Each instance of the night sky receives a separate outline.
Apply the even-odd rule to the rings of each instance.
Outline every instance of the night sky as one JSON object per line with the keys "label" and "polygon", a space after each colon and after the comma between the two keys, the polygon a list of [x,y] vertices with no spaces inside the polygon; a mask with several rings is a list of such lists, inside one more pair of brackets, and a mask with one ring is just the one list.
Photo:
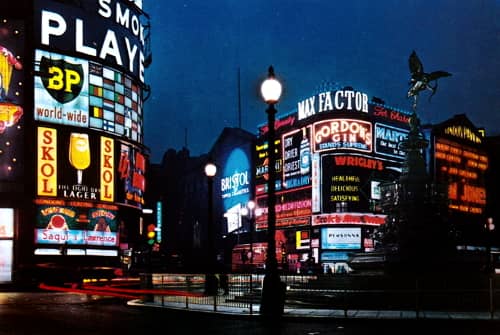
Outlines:
{"label": "night sky", "polygon": [[151,97],[145,102],[145,144],[151,149],[151,161],[158,164],[167,149],[179,150],[186,145],[193,157],[208,152],[224,127],[239,127],[257,134],[257,126],[266,122],[265,105],[258,90],[270,64],[274,66],[276,74],[283,83],[284,92],[277,108],[280,114],[295,109],[299,101],[315,94],[323,87],[332,83],[347,86],[382,99],[390,106],[411,111],[412,100],[406,98],[410,74],[407,59],[414,49],[428,72],[442,70],[452,73],[451,77],[439,79],[437,93],[429,100],[430,92],[421,92],[417,111],[423,124],[440,122],[457,114],[465,114],[478,127],[485,127],[488,135],[500,135],[500,0],[457,1],[453,0],[354,0],[344,2],[327,0],[172,0],[164,1],[144,0],[143,8],[151,20],[153,64],[146,70],[146,81],[152,88]]}

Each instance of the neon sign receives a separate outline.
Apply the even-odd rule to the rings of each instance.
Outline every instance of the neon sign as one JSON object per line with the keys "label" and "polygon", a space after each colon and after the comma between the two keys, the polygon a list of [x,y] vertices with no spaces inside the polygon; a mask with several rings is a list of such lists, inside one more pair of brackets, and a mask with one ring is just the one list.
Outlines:
{"label": "neon sign", "polygon": [[347,90],[339,90],[333,92],[329,91],[323,92],[299,102],[297,107],[298,111],[298,119],[301,120],[308,118],[318,113],[333,111],[341,111],[345,110],[350,111],[355,111],[368,113],[368,95],[359,91]]}
{"label": "neon sign", "polygon": [[314,123],[313,127],[314,131],[313,140],[314,138],[314,149],[316,152],[323,151],[343,149],[367,152],[372,152],[372,125],[370,122],[351,119],[334,119],[332,120],[326,120]]}
{"label": "neon sign", "polygon": [[373,106],[372,115],[374,116],[383,118],[392,121],[394,121],[402,123],[408,125],[408,124],[410,117],[409,115],[406,115],[401,112],[392,110],[382,106],[376,105]]}
{"label": "neon sign", "polygon": [[376,226],[380,225],[385,224],[386,215],[370,214],[346,213],[332,213],[330,214],[324,214],[314,215],[312,219],[312,226],[318,225],[339,224],[369,225]]}
{"label": "neon sign", "polygon": [[37,153],[38,166],[37,170],[38,180],[37,194],[45,196],[56,196],[57,194],[57,133],[55,129],[40,127],[38,129],[38,155]]}
{"label": "neon sign", "polygon": [[399,128],[389,126],[378,123],[376,123],[374,132],[375,152],[380,155],[397,158],[405,158],[405,152],[399,148],[399,144],[407,138],[409,131]]}
{"label": "neon sign", "polygon": [[101,163],[100,194],[100,201],[114,201],[114,186],[113,188],[114,180],[114,141],[110,138],[105,137],[101,137]]}
{"label": "neon sign", "polygon": [[[288,116],[282,119],[277,119],[275,122],[275,130],[276,130],[289,126],[293,126],[296,120],[297,119],[293,116]],[[259,128],[259,132],[261,136],[266,134],[269,130],[269,126],[266,124]]]}
{"label": "neon sign", "polygon": [[[48,5],[50,1],[36,1],[37,6],[36,10],[37,14],[35,24],[38,28],[37,42],[42,46],[61,50],[71,53],[77,53],[84,57],[93,57],[123,68],[144,82],[144,67],[145,58],[143,52],[145,42],[144,35],[144,27],[139,16],[138,12],[118,1],[96,1],[94,14],[90,15],[83,9],[78,10],[78,6],[61,6],[57,4]],[[86,41],[94,41],[85,45]]]}
{"label": "neon sign", "polygon": [[383,161],[377,159],[364,157],[360,156],[346,155],[336,155],[333,157],[336,166],[348,166],[359,167],[372,170],[376,170],[380,171],[384,170],[384,165]]}
{"label": "neon sign", "polygon": [[[309,217],[312,213],[311,187],[304,187],[290,191],[282,191],[277,194],[278,198],[275,208],[276,212],[277,226],[285,226],[307,224],[309,221]],[[267,202],[267,196],[258,196],[256,200],[257,202],[257,208],[255,220],[258,229],[267,227],[267,217],[268,213]]]}
{"label": "neon sign", "polygon": [[360,200],[361,180],[359,176],[349,175],[335,175],[330,177],[329,189],[328,188],[329,194],[328,201],[331,202],[359,202]]}
{"label": "neon sign", "polygon": [[285,189],[295,188],[308,185],[310,184],[311,164],[311,150],[309,134],[309,126],[283,135],[282,140],[283,150],[283,185]]}
{"label": "neon sign", "polygon": [[478,144],[482,143],[482,141],[480,137],[475,133],[475,131],[465,126],[459,125],[453,125],[455,126],[450,126],[445,128],[444,130],[444,134],[450,135],[456,137],[467,140],[474,143]]}
{"label": "neon sign", "polygon": [[440,138],[435,141],[435,151],[434,156],[436,163],[436,171],[437,179],[448,182],[448,196],[449,202],[448,207],[452,210],[474,214],[481,214],[486,204],[486,193],[485,182],[483,177],[485,171],[488,167],[488,159],[487,155],[474,148],[462,145],[458,143]]}

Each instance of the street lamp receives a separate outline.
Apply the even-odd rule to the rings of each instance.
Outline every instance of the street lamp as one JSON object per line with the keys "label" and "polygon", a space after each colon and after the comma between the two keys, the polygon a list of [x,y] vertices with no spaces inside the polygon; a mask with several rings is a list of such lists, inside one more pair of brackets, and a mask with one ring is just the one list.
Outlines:
{"label": "street lamp", "polygon": [[216,265],[215,258],[214,233],[213,212],[213,179],[217,172],[217,168],[215,164],[210,162],[205,165],[204,171],[207,177],[208,185],[208,190],[207,195],[208,203],[207,226],[207,240],[208,248],[207,253],[208,257],[207,268],[207,273],[205,279],[205,293],[211,295],[215,295],[217,292],[217,284],[215,275],[214,270]]}
{"label": "street lamp", "polygon": [[268,105],[266,111],[268,118],[268,131],[267,135],[268,151],[268,177],[267,204],[268,208],[267,253],[264,279],[263,283],[260,312],[264,317],[272,317],[281,316],[284,310],[285,286],[281,281],[277,267],[275,234],[276,230],[276,213],[275,209],[276,201],[276,192],[275,188],[276,178],[276,171],[275,166],[276,162],[275,143],[275,115],[277,111],[274,106],[278,102],[281,95],[282,89],[281,83],[275,78],[274,69],[270,66],[268,72],[268,76],[261,86],[261,92],[263,99]]}

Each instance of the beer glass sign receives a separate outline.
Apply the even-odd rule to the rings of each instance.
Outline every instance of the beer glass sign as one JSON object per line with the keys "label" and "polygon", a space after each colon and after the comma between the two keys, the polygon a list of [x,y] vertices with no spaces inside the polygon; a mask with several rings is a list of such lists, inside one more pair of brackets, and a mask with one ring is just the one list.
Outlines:
{"label": "beer glass sign", "polygon": [[77,184],[82,184],[83,170],[87,169],[90,165],[90,150],[88,134],[78,133],[71,133],[70,137],[69,150],[69,159],[70,163],[77,171]]}

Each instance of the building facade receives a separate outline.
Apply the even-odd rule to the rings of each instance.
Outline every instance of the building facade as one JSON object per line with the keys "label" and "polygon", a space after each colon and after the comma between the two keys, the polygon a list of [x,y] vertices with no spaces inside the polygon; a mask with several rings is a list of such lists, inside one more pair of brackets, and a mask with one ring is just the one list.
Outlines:
{"label": "building facade", "polygon": [[[335,87],[315,94],[297,103],[297,109],[278,118],[275,126],[277,134],[276,142],[278,148],[276,168],[279,176],[276,182],[277,256],[283,270],[293,272],[310,271],[313,266],[315,271],[344,271],[350,253],[370,250],[374,248],[372,235],[375,228],[384,223],[385,216],[377,205],[381,197],[379,187],[380,183],[394,180],[399,174],[405,153],[398,146],[408,133],[409,112],[387,106],[379,99],[349,87]],[[256,160],[255,193],[256,204],[255,229],[261,231],[267,228],[267,124],[260,127],[254,155]]]}
{"label": "building facade", "polygon": [[[388,106],[380,99],[347,86],[317,93],[297,103],[297,110],[279,116],[275,126],[277,151],[276,210],[276,234],[277,258],[283,271],[343,272],[348,268],[346,263],[353,254],[375,250],[377,241],[375,234],[378,228],[385,224],[387,213],[383,212],[381,202],[384,198],[379,185],[397,181],[405,160],[405,153],[400,144],[408,137],[410,112]],[[458,248],[485,250],[486,240],[496,251],[496,232],[486,229],[486,222],[495,221],[494,206],[487,206],[488,200],[494,201],[495,187],[487,183],[490,154],[495,147],[491,140],[488,150],[483,130],[477,128],[463,115],[457,115],[441,123],[422,127],[422,134],[429,143],[427,150],[423,153],[427,170],[432,181],[446,188],[447,218],[453,230],[450,234]],[[260,127],[254,150],[255,172],[255,202],[254,215],[255,231],[263,233],[258,239],[236,247],[233,253],[233,270],[244,268],[246,263],[257,269],[264,265],[266,247],[267,211],[267,123]]]}
{"label": "building facade", "polygon": [[0,228],[0,282],[31,280],[43,271],[49,274],[57,268],[74,268],[119,267],[121,256],[136,242],[139,234],[146,181],[145,175],[149,153],[144,144],[143,121],[143,105],[149,89],[143,76],[151,55],[147,53],[149,18],[141,9],[140,2],[126,1],[66,1],[36,0],[2,4],[2,33],[0,41],[3,50],[1,59],[2,99],[1,103],[3,155],[1,159],[0,202],[2,221]]}

